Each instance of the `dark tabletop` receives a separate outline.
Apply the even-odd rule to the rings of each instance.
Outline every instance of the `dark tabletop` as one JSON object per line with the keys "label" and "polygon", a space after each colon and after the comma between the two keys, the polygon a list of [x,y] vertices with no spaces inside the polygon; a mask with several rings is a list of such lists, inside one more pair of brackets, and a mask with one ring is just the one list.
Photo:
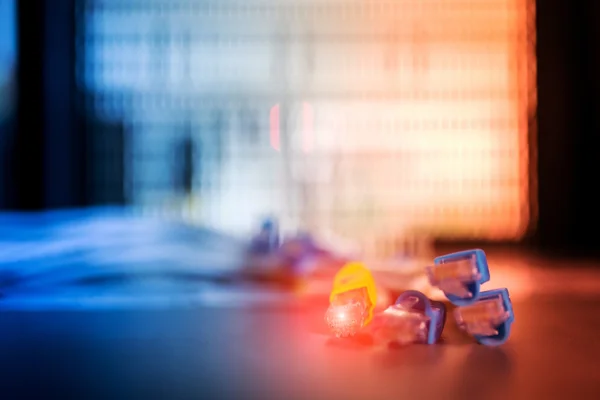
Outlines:
{"label": "dark tabletop", "polygon": [[417,345],[400,349],[374,350],[366,341],[348,342],[334,341],[324,334],[320,312],[281,308],[201,308],[157,311],[3,312],[0,316],[0,354],[2,398],[144,399],[149,398],[178,399],[210,398],[233,399],[485,399],[600,398],[600,346],[597,336],[600,325],[600,298],[582,297],[569,299],[541,298],[515,303],[516,321],[510,341],[500,348],[488,348],[472,343],[450,324],[444,335],[444,343],[433,346]]}
{"label": "dark tabletop", "polygon": [[[400,349],[374,349],[365,338],[355,341],[334,341],[328,336],[323,323],[324,304],[301,308],[276,296],[257,303],[251,299],[270,293],[267,286],[243,296],[234,284],[225,289],[194,279],[139,287],[134,283],[103,285],[108,277],[131,271],[176,271],[182,276],[199,271],[218,275],[235,263],[235,257],[227,257],[238,244],[213,232],[154,223],[104,215],[99,219],[53,213],[40,216],[0,215],[0,271],[3,275],[0,297],[0,400],[35,399],[105,399],[109,400],[162,399],[250,399],[329,400],[426,399],[600,399],[600,268],[596,262],[555,261],[520,255],[513,251],[496,252],[486,250],[494,273],[486,288],[509,287],[516,315],[510,340],[502,347],[488,348],[472,343],[449,320],[440,345],[416,345]],[[143,301],[117,300],[118,295],[139,296]],[[156,295],[151,301],[140,294]],[[43,290],[55,290],[44,298]]]}

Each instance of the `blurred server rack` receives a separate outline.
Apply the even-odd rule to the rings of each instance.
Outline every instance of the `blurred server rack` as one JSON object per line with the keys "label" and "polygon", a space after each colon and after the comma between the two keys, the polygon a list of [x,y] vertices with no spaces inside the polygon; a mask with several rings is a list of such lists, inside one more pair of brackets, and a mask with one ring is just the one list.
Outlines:
{"label": "blurred server rack", "polygon": [[249,231],[262,215],[277,215],[286,227],[325,231],[363,241],[415,232],[441,238],[519,240],[535,225],[536,211],[534,158],[535,108],[534,2],[529,0],[389,0],[385,1],[343,0],[218,0],[79,0],[79,83],[87,101],[91,150],[95,155],[93,188],[97,202],[120,199],[148,212],[174,213],[222,229],[241,232]]}

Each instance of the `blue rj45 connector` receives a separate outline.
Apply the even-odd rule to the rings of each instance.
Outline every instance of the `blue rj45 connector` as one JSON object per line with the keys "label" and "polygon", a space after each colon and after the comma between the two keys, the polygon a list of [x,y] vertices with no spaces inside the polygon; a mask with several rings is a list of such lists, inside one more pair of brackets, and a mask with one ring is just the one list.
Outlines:
{"label": "blue rj45 connector", "polygon": [[449,300],[455,305],[460,306],[469,304],[477,300],[480,294],[480,285],[490,280],[490,275],[486,256],[483,250],[477,249],[473,249],[454,253],[438,257],[434,259],[434,265],[426,268],[429,280],[432,285],[441,289]]}
{"label": "blue rj45 connector", "polygon": [[446,307],[444,303],[431,300],[421,292],[410,290],[402,293],[394,304],[384,311],[376,316],[371,329],[376,342],[380,344],[394,343],[404,345],[416,343],[435,344],[441,336],[446,320]]}
{"label": "blue rj45 connector", "polygon": [[511,326],[514,321],[514,314],[508,290],[509,289],[504,288],[481,292],[478,300],[472,304],[462,307],[457,308],[454,312],[454,316],[459,327],[475,338],[480,343],[489,346],[497,346],[506,342],[510,335]]}

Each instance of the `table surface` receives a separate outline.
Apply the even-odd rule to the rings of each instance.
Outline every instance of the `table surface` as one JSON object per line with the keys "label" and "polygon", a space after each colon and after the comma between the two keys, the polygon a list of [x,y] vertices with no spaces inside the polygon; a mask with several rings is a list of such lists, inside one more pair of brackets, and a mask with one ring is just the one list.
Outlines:
{"label": "table surface", "polygon": [[399,349],[377,350],[362,342],[334,341],[325,334],[320,310],[305,311],[280,307],[200,307],[160,310],[3,311],[0,315],[0,366],[0,388],[8,399],[32,398],[115,399],[159,398],[170,399],[214,398],[225,399],[259,398],[270,399],[478,399],[597,398],[600,393],[600,346],[597,336],[600,325],[600,297],[585,295],[567,299],[544,295],[515,301],[516,321],[510,341],[498,348],[487,348],[473,343],[450,323],[444,333],[443,343],[433,346],[417,345]]}
{"label": "table surface", "polygon": [[[376,399],[600,399],[600,341],[596,340],[600,326],[600,262],[543,259],[513,251],[487,251],[493,278],[485,287],[509,287],[516,317],[510,340],[499,348],[485,348],[461,334],[450,319],[438,346],[415,345],[399,349],[375,349],[365,341],[335,341],[328,336],[324,326],[322,306],[298,307],[274,295],[256,303],[253,299],[270,292],[267,286],[249,291],[233,285],[215,290],[214,284],[188,283],[184,286],[156,286],[163,296],[140,302],[125,301],[103,285],[77,288],[60,285],[93,271],[131,270],[134,260],[137,267],[154,268],[155,253],[181,255],[181,250],[169,244],[175,236],[177,244],[196,233],[168,233],[162,224],[143,243],[144,252],[123,257],[125,240],[139,239],[139,232],[151,232],[147,225],[128,226],[139,231],[134,235],[108,225],[105,218],[101,226],[92,228],[99,234],[91,251],[78,238],[89,236],[70,224],[57,242],[55,233],[37,232],[34,236],[27,226],[0,232],[3,244],[24,246],[13,252],[3,246],[2,262],[34,283],[29,292],[13,292],[0,299],[0,398],[9,400],[26,399],[249,399],[329,400]],[[187,264],[177,260],[180,272],[197,268],[196,253],[186,255]],[[125,284],[116,291],[134,297],[145,290]],[[226,239],[211,239],[215,254],[221,254]],[[173,299],[175,290],[186,291],[175,301],[165,302],[165,296]],[[43,266],[52,274],[33,274]],[[51,282],[55,292],[41,293]],[[22,235],[19,243],[13,243],[16,234]],[[42,297],[30,302],[33,293]],[[29,225],[40,226],[37,220]]]}

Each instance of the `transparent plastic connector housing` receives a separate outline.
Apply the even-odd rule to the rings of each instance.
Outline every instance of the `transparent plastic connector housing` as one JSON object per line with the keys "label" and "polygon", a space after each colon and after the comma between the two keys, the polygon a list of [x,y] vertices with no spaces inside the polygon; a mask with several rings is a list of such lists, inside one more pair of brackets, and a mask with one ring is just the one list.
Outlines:
{"label": "transparent plastic connector housing", "polygon": [[472,293],[468,290],[467,285],[480,280],[480,275],[477,268],[475,255],[466,258],[450,261],[434,266],[430,266],[426,268],[431,284],[439,288],[447,294],[465,298],[472,297]]}
{"label": "transparent plastic connector housing", "polygon": [[373,323],[373,337],[376,345],[384,346],[391,344],[396,344],[402,346],[415,343],[425,343],[427,340],[430,318],[420,312],[408,309],[402,305],[393,305],[377,316]]}
{"label": "transparent plastic connector housing", "polygon": [[355,335],[365,324],[368,314],[368,300],[365,296],[364,290],[353,290],[337,296],[330,305],[325,315],[325,320],[332,332],[337,337],[347,337]]}
{"label": "transparent plastic connector housing", "polygon": [[471,305],[458,308],[454,311],[456,320],[459,327],[473,336],[493,336],[498,334],[498,327],[509,319],[510,313],[504,307],[502,297],[500,296],[494,298],[483,300],[475,303]]}

